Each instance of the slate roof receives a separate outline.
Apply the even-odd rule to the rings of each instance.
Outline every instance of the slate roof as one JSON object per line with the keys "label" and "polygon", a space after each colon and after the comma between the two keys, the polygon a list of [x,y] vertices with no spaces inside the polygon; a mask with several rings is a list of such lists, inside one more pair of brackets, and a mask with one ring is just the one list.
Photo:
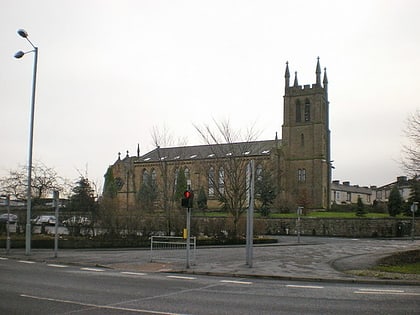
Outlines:
{"label": "slate roof", "polygon": [[[157,148],[139,157],[135,157],[135,163],[156,162],[164,160],[167,161],[182,161],[204,159],[239,156],[269,156],[275,148],[276,140],[265,140],[261,141],[242,142],[234,143],[202,145],[177,147]],[[279,140],[276,141],[280,144]]]}

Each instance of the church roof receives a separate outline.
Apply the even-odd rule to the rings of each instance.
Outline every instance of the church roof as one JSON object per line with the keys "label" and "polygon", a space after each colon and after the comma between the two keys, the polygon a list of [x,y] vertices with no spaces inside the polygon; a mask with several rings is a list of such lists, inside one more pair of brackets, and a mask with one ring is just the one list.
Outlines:
{"label": "church roof", "polygon": [[259,156],[269,156],[276,147],[276,140],[264,140],[262,141],[256,141],[232,143],[186,146],[161,148],[159,147],[139,157],[136,157],[134,162],[137,163],[165,161],[180,161],[229,157],[248,156],[246,157]]}

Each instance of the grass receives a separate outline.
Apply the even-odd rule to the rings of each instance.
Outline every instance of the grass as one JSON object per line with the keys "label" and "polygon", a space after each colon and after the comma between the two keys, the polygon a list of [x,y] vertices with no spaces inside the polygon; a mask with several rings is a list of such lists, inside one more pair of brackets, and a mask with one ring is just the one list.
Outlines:
{"label": "grass", "polygon": [[374,269],[379,271],[395,273],[412,274],[419,274],[420,276],[420,262],[415,262],[417,263],[410,263],[398,265],[388,266],[382,266],[380,265],[375,267]]}

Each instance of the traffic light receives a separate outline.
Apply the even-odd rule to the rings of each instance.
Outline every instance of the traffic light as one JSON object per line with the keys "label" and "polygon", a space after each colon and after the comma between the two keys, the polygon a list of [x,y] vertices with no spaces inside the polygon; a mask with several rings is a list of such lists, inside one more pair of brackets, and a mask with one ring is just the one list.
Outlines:
{"label": "traffic light", "polygon": [[193,206],[193,201],[194,195],[192,191],[188,190],[186,190],[183,195],[183,197],[181,201],[181,206],[187,208],[192,208]]}

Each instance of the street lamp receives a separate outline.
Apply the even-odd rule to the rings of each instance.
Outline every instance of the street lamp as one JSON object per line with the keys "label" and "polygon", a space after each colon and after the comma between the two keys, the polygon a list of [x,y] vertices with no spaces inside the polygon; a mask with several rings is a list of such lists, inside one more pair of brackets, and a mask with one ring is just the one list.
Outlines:
{"label": "street lamp", "polygon": [[32,169],[32,162],[33,140],[34,119],[35,101],[36,81],[37,67],[38,51],[38,47],[34,46],[32,42],[28,39],[28,34],[24,29],[19,29],[17,32],[19,36],[25,38],[30,44],[33,48],[33,50],[25,52],[19,51],[13,56],[18,59],[23,57],[26,53],[34,52],[33,80],[32,83],[31,109],[30,116],[29,141],[28,166],[27,191],[27,214],[26,225],[25,242],[26,240],[25,253],[26,255],[30,255],[31,249],[31,224],[30,220],[31,216],[31,203],[32,195],[31,197]]}

